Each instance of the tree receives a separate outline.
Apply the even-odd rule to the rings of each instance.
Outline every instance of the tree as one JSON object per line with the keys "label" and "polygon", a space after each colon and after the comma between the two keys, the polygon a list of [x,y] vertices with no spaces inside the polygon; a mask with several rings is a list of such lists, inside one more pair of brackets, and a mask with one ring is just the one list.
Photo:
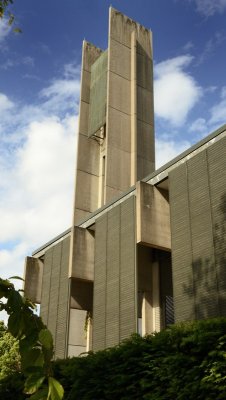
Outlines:
{"label": "tree", "polygon": [[[14,0],[0,0],[0,19],[3,19],[5,16],[8,20],[8,23],[10,26],[13,25],[14,21],[15,21],[15,17],[11,10],[12,9],[10,9],[14,2]],[[17,27],[13,29],[14,31],[15,32],[20,33],[21,31],[21,29]]]}
{"label": "tree", "polygon": [[0,321],[0,380],[5,378],[10,374],[15,372],[20,371],[20,364],[19,345],[18,341],[7,331],[7,329],[4,324],[3,321]]}
{"label": "tree", "polygon": [[64,391],[60,383],[53,377],[52,362],[54,352],[53,343],[53,339],[51,333],[44,324],[41,318],[34,313],[35,305],[28,299],[20,294],[21,290],[16,290],[10,279],[22,279],[18,277],[13,277],[8,280],[0,279],[0,311],[5,310],[9,316],[8,325],[8,331],[14,338],[18,340],[21,359],[21,369],[26,377],[24,388],[24,393],[31,395],[30,400],[62,400]]}

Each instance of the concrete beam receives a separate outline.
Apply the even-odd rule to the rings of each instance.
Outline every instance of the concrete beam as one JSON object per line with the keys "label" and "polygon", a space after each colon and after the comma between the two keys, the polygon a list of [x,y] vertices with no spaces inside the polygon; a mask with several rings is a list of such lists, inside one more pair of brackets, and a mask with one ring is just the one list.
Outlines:
{"label": "concrete beam", "polygon": [[159,189],[144,182],[138,182],[137,185],[137,243],[145,244],[151,247],[170,251],[171,247],[170,216],[168,194],[167,190]]}

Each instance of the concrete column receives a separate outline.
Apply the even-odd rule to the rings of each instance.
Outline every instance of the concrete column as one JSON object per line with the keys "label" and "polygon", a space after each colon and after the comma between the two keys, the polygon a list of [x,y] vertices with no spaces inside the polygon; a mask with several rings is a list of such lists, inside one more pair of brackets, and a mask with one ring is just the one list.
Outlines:
{"label": "concrete column", "polygon": [[153,316],[153,331],[159,332],[161,327],[160,303],[160,281],[159,264],[156,260],[152,265],[152,296]]}
{"label": "concrete column", "polygon": [[154,331],[153,326],[153,314],[152,299],[152,295],[150,291],[143,293],[142,310],[142,336],[152,333]]}
{"label": "concrete column", "polygon": [[137,62],[136,51],[137,53],[136,44],[136,33],[134,30],[131,35],[131,186],[135,184],[137,180]]}

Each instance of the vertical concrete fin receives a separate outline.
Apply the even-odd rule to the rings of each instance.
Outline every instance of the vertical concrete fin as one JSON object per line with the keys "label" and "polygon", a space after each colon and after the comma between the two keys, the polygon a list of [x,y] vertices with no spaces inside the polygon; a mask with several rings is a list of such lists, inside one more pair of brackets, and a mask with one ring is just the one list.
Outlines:
{"label": "vertical concrete fin", "polygon": [[45,255],[43,273],[42,302],[41,300],[41,316],[44,322],[53,334],[55,349],[55,358],[64,358],[67,354],[67,340],[68,318],[69,294],[69,283],[68,274],[69,254],[70,238],[66,238],[46,251]]}
{"label": "vertical concrete fin", "polygon": [[93,349],[98,350],[118,344],[122,340],[137,331],[137,303],[136,305],[137,293],[136,258],[135,218],[134,220],[135,206],[135,202],[134,195],[120,205],[115,207],[96,221],[95,254],[94,298],[93,333]]}
{"label": "vertical concrete fin", "polygon": [[225,137],[197,154],[185,163],[175,168],[169,173],[172,240],[172,251],[173,281],[176,321],[194,319],[210,318],[219,315],[226,316],[226,294],[225,261],[226,244],[224,240],[225,220],[225,184],[226,178],[225,167]]}
{"label": "vertical concrete fin", "polygon": [[41,300],[42,285],[43,269],[43,263],[40,259],[32,257],[26,257],[25,261],[24,276],[24,288],[25,296],[32,300],[35,304],[36,303],[40,304]]}
{"label": "vertical concrete fin", "polygon": [[121,204],[121,217],[120,240],[120,313],[120,341],[131,335],[132,333],[137,332],[137,271],[136,248],[136,237],[135,220],[136,222],[135,213],[136,213],[135,206],[135,197],[132,196]]}
{"label": "vertical concrete fin", "polygon": [[168,251],[171,249],[171,241],[170,220],[169,197],[167,190],[161,189],[144,182],[137,182],[137,199],[136,203],[137,211],[137,242],[143,244]]}
{"label": "vertical concrete fin", "polygon": [[99,177],[100,147],[97,141],[88,138],[89,129],[90,99],[91,68],[95,61],[99,58],[102,53],[102,50],[85,41],[83,43],[82,59],[81,78],[80,107],[79,110],[78,135],[76,176],[75,179],[75,194],[73,220],[73,225],[78,223],[84,217],[98,208],[98,191]]}
{"label": "vertical concrete fin", "polygon": [[106,284],[107,276],[106,278],[107,268],[107,214],[105,214],[96,221],[95,248],[95,256],[94,279],[94,286],[93,309],[93,349],[95,350],[104,349],[106,341]]}

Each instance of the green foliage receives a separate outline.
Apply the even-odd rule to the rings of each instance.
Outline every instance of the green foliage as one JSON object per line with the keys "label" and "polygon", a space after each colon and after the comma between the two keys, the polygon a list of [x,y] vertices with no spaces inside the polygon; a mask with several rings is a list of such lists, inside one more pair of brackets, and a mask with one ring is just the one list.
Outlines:
{"label": "green foliage", "polygon": [[221,318],[174,325],[164,331],[142,338],[136,334],[118,346],[95,353],[91,353],[86,357],[80,357],[64,360],[60,360],[54,363],[55,375],[65,388],[64,400],[139,400],[199,400],[226,399],[226,318]]}
{"label": "green foliage", "polygon": [[7,330],[2,321],[0,321],[0,380],[1,380],[7,377],[8,375],[20,370],[20,363],[19,346],[18,342]]}
{"label": "green foliage", "polygon": [[[15,16],[14,15],[10,9],[14,2],[14,0],[0,0],[0,19],[4,18],[5,16],[8,20],[8,24],[9,26],[13,25],[15,20]],[[16,27],[12,30],[17,33],[21,33],[22,32],[20,28]]]}
{"label": "green foliage", "polygon": [[3,18],[4,15],[9,6],[13,4],[13,0],[0,0],[0,18]]}
{"label": "green foliage", "polygon": [[3,379],[0,380],[0,399],[9,400],[24,400],[28,398],[28,395],[27,395],[23,393],[24,383],[24,379],[25,379],[22,373],[20,372],[13,372]]}
{"label": "green foliage", "polygon": [[[8,325],[8,332],[16,339],[19,344],[19,351],[21,358],[21,369],[25,379],[24,393],[31,395],[31,399],[46,399],[48,396],[48,400],[61,400],[63,397],[63,389],[60,383],[53,378],[52,364],[53,352],[53,339],[51,334],[42,321],[40,317],[34,314],[35,306],[31,301],[26,298],[21,296],[20,292],[16,290],[10,280],[4,280],[0,278],[0,311],[4,310],[9,314]],[[17,277],[11,277],[14,279],[22,279]]]}

